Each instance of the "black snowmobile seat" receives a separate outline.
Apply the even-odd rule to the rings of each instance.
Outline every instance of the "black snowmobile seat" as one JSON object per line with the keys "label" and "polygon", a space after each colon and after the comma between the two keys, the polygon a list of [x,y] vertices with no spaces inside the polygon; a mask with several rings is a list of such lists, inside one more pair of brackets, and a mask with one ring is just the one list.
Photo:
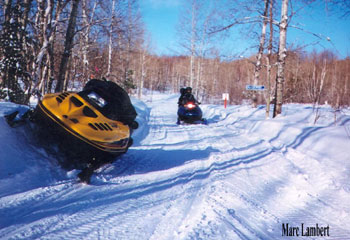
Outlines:
{"label": "black snowmobile seat", "polygon": [[[128,125],[132,125],[137,115],[136,111],[131,102],[127,92],[122,88],[115,83],[114,82],[95,79],[92,79],[87,83],[83,89],[84,90],[78,94],[87,100],[95,106],[102,114],[111,119],[123,122],[123,123]],[[104,99],[99,99],[99,96],[103,98]]]}

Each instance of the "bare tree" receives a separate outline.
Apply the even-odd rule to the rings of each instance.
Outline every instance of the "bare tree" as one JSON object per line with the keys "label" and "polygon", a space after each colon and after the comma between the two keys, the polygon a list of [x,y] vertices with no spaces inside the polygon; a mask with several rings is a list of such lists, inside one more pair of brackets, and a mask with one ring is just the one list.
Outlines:
{"label": "bare tree", "polygon": [[55,92],[59,92],[63,90],[64,86],[65,77],[67,69],[68,62],[73,46],[73,40],[75,35],[76,19],[77,17],[79,4],[80,0],[72,0],[72,7],[70,15],[65,39],[64,50],[61,61],[59,71],[56,88],[55,87]]}
{"label": "bare tree", "polygon": [[314,104],[313,108],[315,113],[314,125],[315,124],[320,116],[319,113],[319,108],[321,96],[323,94],[323,90],[325,82],[327,70],[327,61],[325,58],[324,61],[321,74],[320,80],[318,88],[316,88],[316,95],[314,100]]}
{"label": "bare tree", "polygon": [[33,91],[39,89],[43,95],[47,91],[51,92],[51,79],[53,79],[54,65],[54,42],[56,38],[58,23],[60,22],[61,14],[66,5],[67,5],[68,1],[63,2],[62,0],[56,1],[51,0],[49,1],[38,1],[38,6],[37,17],[35,27],[37,33],[38,33],[37,37],[39,38],[39,50],[36,54],[35,59],[33,66],[33,74],[32,79],[34,80],[34,84]]}
{"label": "bare tree", "polygon": [[108,78],[111,73],[112,57],[112,55],[113,43],[112,38],[114,22],[115,18],[115,14],[116,0],[112,0],[112,10],[110,19],[109,36],[108,53],[108,64],[107,76]]}
{"label": "bare tree", "polygon": [[121,37],[118,43],[120,50],[119,54],[119,58],[121,62],[120,67],[120,75],[119,80],[123,87],[129,90],[136,88],[134,81],[135,74],[136,70],[135,61],[133,61],[134,56],[138,56],[137,55],[140,39],[143,39],[144,35],[143,25],[141,19],[139,8],[136,0],[127,0],[126,5],[124,10],[125,14],[121,23],[122,30],[121,31]]}
{"label": "bare tree", "polygon": [[34,79],[35,84],[34,89],[36,89],[39,85],[39,89],[43,89],[41,91],[43,94],[45,91],[44,77],[46,70],[47,72],[47,67],[43,68],[46,69],[43,71],[42,67],[44,64],[44,57],[48,53],[49,43],[50,34],[52,34],[51,29],[48,28],[53,23],[52,19],[53,7],[53,1],[38,1],[38,10],[37,17],[36,26],[40,35],[39,39],[40,41],[40,50],[36,57],[34,70],[36,68]]}
{"label": "bare tree", "polygon": [[[260,71],[262,67],[262,63],[261,62],[264,50],[266,31],[268,20],[269,22],[268,16],[268,12],[269,8],[270,0],[264,0],[265,5],[264,10],[262,16],[263,21],[260,39],[258,54],[257,54],[255,67],[254,74],[254,82],[253,80],[254,85],[258,85],[260,75]],[[256,107],[257,101],[257,97],[255,92],[254,91],[252,99],[253,101],[253,106]]]}
{"label": "bare tree", "polygon": [[138,98],[141,98],[142,96],[142,92],[145,84],[145,80],[147,75],[148,65],[146,65],[150,62],[151,58],[149,55],[150,45],[150,38],[148,38],[138,43],[140,44],[139,49],[139,53],[138,51],[139,57],[138,61],[139,63],[139,67],[137,85],[137,94]]}
{"label": "bare tree", "polygon": [[275,102],[273,116],[274,118],[282,113],[283,96],[284,84],[284,77],[286,53],[287,52],[286,45],[286,41],[288,21],[288,0],[282,0],[281,15],[281,20],[279,26],[279,46],[278,50],[277,69],[276,83],[275,94]]}
{"label": "bare tree", "polygon": [[97,0],[94,1],[92,6],[88,3],[91,1],[86,0],[82,0],[82,31],[80,32],[81,36],[81,43],[83,63],[82,70],[83,83],[85,84],[86,81],[91,77],[90,74],[90,66],[89,53],[91,45],[91,30],[96,22],[100,22],[94,20],[96,14],[95,14],[98,4],[99,6],[99,1]]}
{"label": "bare tree", "polygon": [[269,37],[268,50],[266,58],[267,66],[266,74],[267,84],[267,89],[265,93],[266,105],[266,118],[269,118],[270,107],[271,97],[271,74],[272,64],[271,66],[272,58],[273,38],[273,32],[274,34],[273,25],[273,10],[274,0],[271,0],[269,8],[269,27],[270,33]]}
{"label": "bare tree", "polygon": [[201,0],[193,0],[186,2],[179,20],[178,27],[178,39],[179,44],[185,51],[188,55],[188,70],[187,83],[183,83],[193,88],[197,98],[201,98],[201,95],[206,91],[205,86],[203,74],[204,74],[204,69],[203,65],[208,54],[210,54],[212,47],[211,43],[214,36],[213,34],[209,34],[209,28],[213,25],[215,9],[212,2],[208,4]]}
{"label": "bare tree", "polygon": [[350,15],[350,2],[347,0],[325,0],[326,3],[333,11],[337,12],[339,11],[341,15],[342,18],[348,18]]}
{"label": "bare tree", "polygon": [[199,19],[200,1],[198,0],[192,0],[186,3],[188,4],[183,8],[184,10],[181,15],[178,27],[178,36],[180,39],[180,44],[185,50],[189,55],[189,72],[188,77],[189,81],[187,84],[192,87],[195,80],[195,63],[198,34],[197,30],[198,28]]}

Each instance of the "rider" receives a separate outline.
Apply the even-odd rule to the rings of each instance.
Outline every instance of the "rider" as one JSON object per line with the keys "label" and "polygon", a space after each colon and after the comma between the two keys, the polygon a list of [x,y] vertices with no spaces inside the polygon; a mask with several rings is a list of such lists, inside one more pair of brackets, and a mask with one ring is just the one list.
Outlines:
{"label": "rider", "polygon": [[192,102],[196,104],[200,104],[195,98],[192,93],[192,89],[191,87],[187,87],[185,88],[181,88],[180,91],[181,95],[178,101],[178,104],[183,106],[184,105],[188,102]]}
{"label": "rider", "polygon": [[178,104],[179,106],[182,105],[184,99],[184,95],[186,90],[186,88],[181,88],[180,90],[180,94],[181,94],[178,100]]}

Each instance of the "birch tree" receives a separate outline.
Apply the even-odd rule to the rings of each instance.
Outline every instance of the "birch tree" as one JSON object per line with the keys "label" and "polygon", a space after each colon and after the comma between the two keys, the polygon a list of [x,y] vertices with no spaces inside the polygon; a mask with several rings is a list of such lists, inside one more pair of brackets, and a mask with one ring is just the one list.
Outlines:
{"label": "birch tree", "polygon": [[118,71],[118,80],[122,86],[129,90],[135,88],[134,78],[136,70],[133,59],[134,55],[137,56],[140,39],[143,39],[143,25],[141,21],[141,17],[138,5],[136,0],[127,0],[125,6],[120,10],[121,18],[120,27],[117,32],[119,35],[117,39],[118,46],[117,47],[119,50],[118,54],[119,62],[119,66],[115,66],[116,71]]}
{"label": "birch tree", "polygon": [[273,32],[274,34],[273,25],[273,10],[274,0],[271,0],[269,8],[269,41],[267,49],[266,63],[267,67],[266,73],[267,85],[267,89],[265,93],[266,105],[266,118],[269,118],[270,109],[271,95],[271,79],[272,59],[273,39]]}
{"label": "birch tree", "polygon": [[190,81],[189,86],[193,88],[193,84],[195,75],[195,58],[196,38],[196,29],[197,19],[196,19],[198,15],[197,16],[198,9],[197,2],[194,0],[191,4],[191,31],[190,50],[190,72],[189,77],[190,75]]}
{"label": "birch tree", "polygon": [[138,98],[141,98],[142,96],[142,91],[144,87],[145,77],[146,79],[147,67],[147,62],[149,62],[150,58],[148,55],[148,51],[150,48],[150,39],[148,38],[141,42],[139,54],[140,68],[140,73],[138,82],[137,91]]}
{"label": "birch tree", "polygon": [[195,65],[196,51],[198,35],[197,29],[198,29],[199,16],[200,4],[199,0],[192,0],[187,2],[181,15],[178,27],[178,31],[179,43],[182,48],[189,54],[189,61],[188,82],[188,86],[192,87],[195,80]]}
{"label": "birch tree", "polygon": [[[42,69],[44,56],[47,54],[49,45],[49,38],[50,36],[48,32],[52,30],[48,28],[52,23],[51,18],[52,20],[52,12],[53,7],[52,5],[53,1],[47,1],[39,0],[37,4],[38,5],[38,9],[36,25],[37,29],[40,34],[39,41],[40,39],[40,48],[39,52],[36,57],[34,69],[36,69],[34,79],[35,84],[34,89],[38,87],[42,89],[42,95],[45,91],[44,84],[44,79],[43,75],[45,75]],[[45,67],[45,71],[47,71],[47,67]]]}
{"label": "birch tree", "polygon": [[111,73],[112,58],[113,42],[113,29],[115,17],[115,14],[116,0],[112,0],[112,10],[110,19],[109,34],[108,54],[108,62],[107,77],[109,77]]}
{"label": "birch tree", "polygon": [[81,34],[81,45],[83,62],[82,71],[83,82],[85,85],[85,83],[90,77],[90,64],[89,57],[88,55],[90,50],[91,44],[91,36],[90,38],[92,28],[97,21],[94,20],[97,7],[99,3],[99,1],[95,0],[92,5],[92,8],[89,0],[82,0],[82,30],[80,34]]}
{"label": "birch tree", "polygon": [[[268,20],[268,12],[269,8],[270,0],[264,0],[264,10],[262,16],[261,16],[263,21],[260,39],[258,54],[257,54],[255,67],[254,74],[254,79],[253,83],[254,85],[258,85],[260,76],[260,71],[262,67],[262,63],[261,62],[264,50],[265,41],[266,35],[266,31]],[[253,106],[256,107],[257,103],[257,99],[256,92],[254,91],[252,99],[253,101]]]}
{"label": "birch tree", "polygon": [[208,3],[200,0],[193,0],[186,2],[178,24],[178,30],[179,44],[185,51],[189,55],[188,60],[189,61],[188,68],[188,80],[187,85],[193,88],[198,99],[201,92],[204,92],[203,73],[203,66],[206,57],[213,47],[211,45],[214,35],[209,35],[209,29],[213,23],[215,9],[212,2]]}
{"label": "birch tree", "polygon": [[287,51],[286,46],[287,28],[288,24],[288,0],[282,0],[281,9],[281,20],[279,24],[279,46],[278,50],[277,69],[276,83],[275,94],[275,102],[273,116],[274,118],[282,113],[283,95],[285,76],[284,77],[285,67],[285,63],[286,55]]}
{"label": "birch tree", "polygon": [[39,50],[35,57],[35,61],[33,64],[33,71],[34,75],[31,77],[34,81],[33,92],[38,88],[41,92],[43,94],[51,91],[52,80],[54,77],[54,43],[56,39],[56,35],[59,23],[61,18],[61,14],[66,5],[67,5],[68,1],[64,2],[60,0],[56,2],[52,0],[48,1],[39,0],[37,5],[38,9],[37,14],[35,28],[38,34],[39,44]]}
{"label": "birch tree", "polygon": [[315,124],[320,116],[319,113],[319,108],[322,92],[323,94],[323,89],[325,84],[325,80],[327,71],[327,59],[324,59],[320,79],[314,81],[319,82],[315,88],[315,96],[313,105],[313,109],[315,113],[315,115],[314,124]]}

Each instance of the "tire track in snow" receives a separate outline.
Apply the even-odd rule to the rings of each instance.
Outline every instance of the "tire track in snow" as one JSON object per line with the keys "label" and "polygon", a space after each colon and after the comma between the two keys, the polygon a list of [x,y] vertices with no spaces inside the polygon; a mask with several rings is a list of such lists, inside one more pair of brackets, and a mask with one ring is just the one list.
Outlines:
{"label": "tire track in snow", "polygon": [[[191,189],[200,189],[206,185],[201,182],[219,171],[222,178],[223,172],[226,168],[228,174],[232,174],[232,168],[236,168],[240,171],[246,167],[240,167],[241,164],[249,164],[264,157],[270,155],[273,151],[266,149],[266,142],[255,138],[251,145],[247,145],[233,146],[230,140],[238,138],[237,142],[239,142],[238,134],[243,129],[241,124],[239,130],[231,125],[219,123],[211,125],[206,134],[195,134],[196,130],[201,133],[204,133],[198,129],[206,126],[200,125],[180,126],[175,130],[173,126],[167,122],[163,118],[161,122],[166,124],[158,124],[164,127],[161,131],[159,128],[151,129],[153,142],[148,147],[162,146],[163,147],[178,147],[184,149],[189,146],[186,144],[200,143],[204,146],[209,147],[213,146],[209,139],[218,139],[218,131],[221,132],[222,141],[220,143],[220,149],[209,155],[207,159],[201,159],[198,161],[192,161],[192,163],[199,162],[203,163],[200,167],[196,166],[189,167],[190,171],[187,172],[186,168],[182,165],[177,174],[166,175],[167,180],[170,180],[169,176],[174,175],[170,188],[179,185],[176,181],[184,185],[188,185],[197,184]],[[164,234],[165,228],[168,233],[166,236],[173,237],[181,221],[187,218],[193,212],[192,208],[197,200],[197,195],[201,195],[198,191],[194,191],[185,201],[182,199],[176,199],[172,204],[164,219],[155,230],[153,237],[155,240],[160,233]],[[251,151],[251,149],[260,145],[262,146],[259,150]],[[177,134],[182,134],[176,143],[174,139]],[[172,221],[171,227],[169,226],[169,219],[177,219]],[[157,159],[160,155],[156,155],[152,158]],[[168,143],[166,139],[172,139]],[[185,161],[184,165],[190,164]],[[158,122],[162,118],[157,118]],[[226,133],[228,129],[231,133]],[[143,148],[148,148],[144,144]],[[183,205],[178,203],[183,201]],[[247,154],[250,150],[251,154]],[[187,193],[190,191],[183,191]],[[240,142],[246,142],[246,140]],[[205,163],[206,161],[211,163]]]}
{"label": "tire track in snow", "polygon": [[[276,149],[276,145],[264,140],[256,142],[250,146],[242,147],[241,149],[237,148],[235,149],[238,153],[244,149],[250,149],[250,147],[255,147],[259,145],[263,145],[267,148],[265,154],[256,154],[256,160],[260,160],[268,157],[271,159],[270,155],[278,154],[276,158],[280,161],[290,161],[284,156],[288,148],[288,146],[277,148]],[[232,225],[232,221],[236,221],[236,224],[240,224],[242,229],[241,230],[236,228],[235,232],[242,238],[250,239],[255,238],[265,239],[267,237],[262,233],[266,231],[266,227],[261,228],[262,232],[257,235],[256,230],[254,226],[250,226],[241,219],[240,219],[229,211],[227,211],[231,214],[227,214],[232,217],[225,220]],[[264,207],[260,204],[256,203],[249,198],[239,194],[239,198],[243,199],[245,203],[244,206],[250,205],[254,210],[254,207],[259,215],[261,212],[265,215],[269,215],[277,225],[280,224],[281,220],[279,217],[283,218],[287,217],[287,218],[296,220],[296,222],[305,221],[305,215],[303,215],[303,219],[296,219],[292,217],[295,212],[294,208],[292,215],[289,215],[285,212],[277,212],[278,217],[265,209],[270,209],[268,208]],[[270,226],[267,228],[271,235],[268,236],[276,236],[271,232],[280,232],[280,226]],[[243,154],[242,158],[237,157],[236,159],[244,162],[244,157],[247,163],[253,162],[252,159],[248,160],[247,158],[248,154]],[[213,172],[216,170],[215,165],[217,166],[219,161],[215,161],[215,163],[212,167]],[[283,186],[282,182],[278,181],[278,185],[274,188],[278,189],[278,186]],[[244,130],[244,125],[240,124],[239,128]],[[232,152],[227,149],[226,154],[230,155]],[[221,157],[224,159],[235,159],[231,157]],[[223,141],[229,142],[226,137]],[[222,172],[220,172],[220,177],[223,177]],[[192,236],[198,236],[198,231],[197,233]],[[315,217],[314,215],[312,220],[315,221]],[[199,229],[206,229],[204,226]],[[231,163],[230,167],[235,166]],[[341,229],[341,232],[344,232],[344,229]],[[231,220],[233,216],[235,220]],[[246,134],[245,138],[249,137]],[[222,125],[226,128],[228,126]],[[246,232],[247,236],[243,234]],[[250,129],[244,131],[250,131]],[[343,214],[343,216],[348,216],[346,215]],[[246,140],[242,142],[247,142]],[[215,153],[217,155],[221,154]],[[176,208],[176,206],[173,207]]]}

